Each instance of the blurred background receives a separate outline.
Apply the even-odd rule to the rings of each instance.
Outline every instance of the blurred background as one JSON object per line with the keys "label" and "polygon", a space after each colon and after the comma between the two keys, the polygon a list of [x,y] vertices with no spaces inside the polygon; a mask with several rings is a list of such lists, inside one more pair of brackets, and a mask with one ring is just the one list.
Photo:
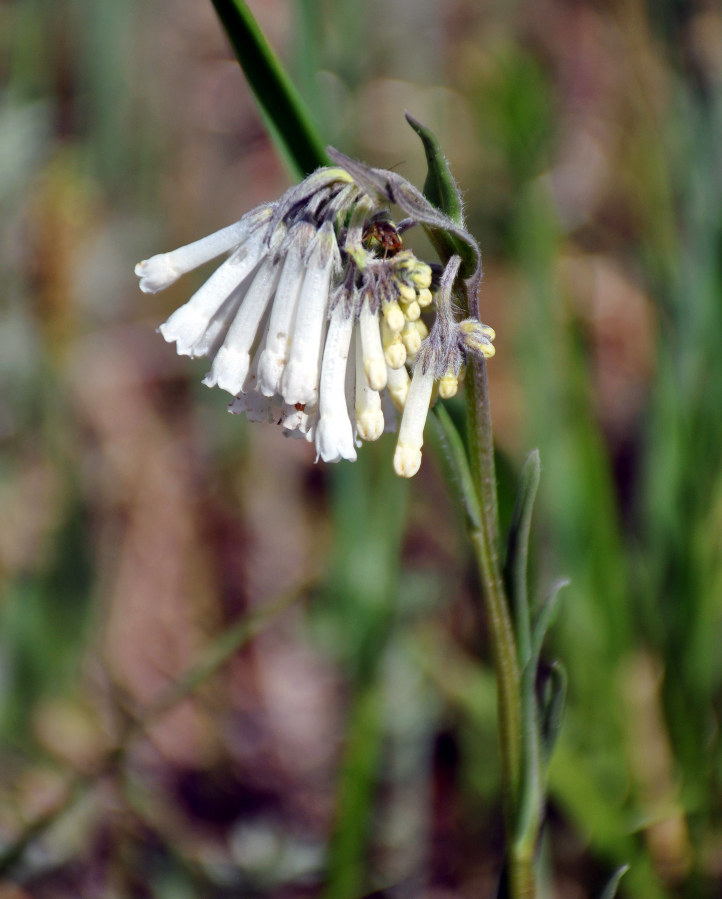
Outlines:
{"label": "blurred background", "polygon": [[[227,397],[200,386],[205,364],[177,358],[154,330],[208,274],[197,272],[156,297],[139,294],[134,262],[203,236],[282,192],[290,183],[209,3],[198,0],[3,0],[0,4],[0,885],[1,899],[76,897],[207,897],[467,899],[494,895],[502,842],[493,676],[462,515],[441,469],[431,422],[422,471],[409,485],[391,474],[392,437],[364,448],[356,465],[314,466],[312,447],[225,413]],[[345,152],[424,183],[422,147],[402,116],[405,109],[435,130],[465,193],[467,221],[484,250],[481,314],[498,335],[490,372],[502,511],[508,522],[518,473],[528,450],[539,447],[544,470],[534,529],[534,583],[541,598],[560,574],[571,578],[544,656],[562,661],[569,677],[568,707],[550,773],[545,896],[596,898],[617,866],[632,865],[620,888],[625,897],[717,897],[722,892],[722,750],[719,731],[722,653],[722,9],[712,0],[548,0],[501,3],[464,0],[254,0],[249,4],[304,95],[326,140]]]}

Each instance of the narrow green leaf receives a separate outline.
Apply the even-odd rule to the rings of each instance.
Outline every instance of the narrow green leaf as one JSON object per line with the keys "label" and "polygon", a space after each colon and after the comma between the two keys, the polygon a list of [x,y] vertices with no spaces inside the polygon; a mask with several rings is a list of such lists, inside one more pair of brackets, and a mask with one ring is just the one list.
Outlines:
{"label": "narrow green leaf", "polygon": [[535,666],[538,665],[542,645],[558,604],[559,592],[570,583],[568,579],[562,578],[555,582],[549,594],[543,602],[534,623],[531,644],[531,657]]}
{"label": "narrow green leaf", "polygon": [[561,729],[567,689],[567,676],[564,668],[557,660],[546,667],[544,683],[541,687],[537,700],[539,711],[539,730],[542,756],[547,765],[551,757]]}
{"label": "narrow green leaf", "polygon": [[[529,640],[528,658],[522,670],[521,690],[522,718],[522,742],[523,764],[516,835],[517,851],[528,854],[534,851],[543,818],[546,788],[546,768],[560,729],[566,693],[566,676],[562,667],[556,662],[548,666],[542,688],[537,690],[539,658],[544,637],[556,607],[559,591],[568,582],[559,580],[541,608]],[[536,454],[537,478],[538,485],[538,454]]]}
{"label": "narrow green leaf", "polygon": [[460,193],[452,174],[447,160],[442,151],[438,140],[432,131],[406,112],[405,116],[408,122],[422,141],[427,159],[428,171],[423,188],[423,193],[432,204],[441,210],[459,225],[463,225],[462,203]]}
{"label": "narrow green leaf", "polygon": [[525,666],[531,655],[531,620],[528,595],[528,563],[530,528],[534,502],[537,494],[540,478],[540,461],[539,452],[535,449],[528,457],[522,471],[515,507],[507,541],[507,549],[504,573],[505,580],[513,608],[520,666]]}
{"label": "narrow green leaf", "polygon": [[608,883],[601,896],[600,899],[615,899],[621,878],[629,869],[629,865],[625,864],[616,871]]}
{"label": "narrow green leaf", "polygon": [[536,693],[536,661],[530,658],[522,672],[521,687],[522,725],[522,769],[515,838],[515,853],[517,857],[533,854],[544,812],[544,790],[545,774],[542,765],[540,717]]}
{"label": "narrow green leaf", "polygon": [[477,529],[481,527],[481,515],[478,497],[469,465],[466,449],[463,441],[446,408],[441,403],[437,403],[433,411],[433,417],[440,440],[445,451],[445,458],[446,466],[456,487],[471,526]]}
{"label": "narrow green leaf", "polygon": [[318,134],[306,105],[272,50],[244,0],[211,0],[254,94],[287,158],[293,162],[299,174],[306,175],[329,162],[324,147],[324,143]]}

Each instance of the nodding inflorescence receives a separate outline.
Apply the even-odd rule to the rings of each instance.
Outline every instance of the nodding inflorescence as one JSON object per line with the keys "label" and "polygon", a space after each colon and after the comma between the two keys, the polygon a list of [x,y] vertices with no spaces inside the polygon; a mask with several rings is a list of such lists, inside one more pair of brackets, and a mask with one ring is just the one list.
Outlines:
{"label": "nodding inflorescence", "polygon": [[[174,283],[180,276],[226,253],[228,257],[203,285],[158,328],[165,340],[176,344],[177,353],[212,360],[204,383],[230,392],[229,412],[280,425],[286,435],[312,441],[322,461],[355,460],[360,442],[377,440],[385,430],[399,430],[393,467],[400,476],[411,477],[419,470],[425,420],[435,394],[446,399],[455,393],[469,353],[493,356],[493,330],[473,317],[457,321],[451,295],[461,266],[459,256],[452,256],[444,268],[418,259],[404,244],[403,232],[418,222],[445,228],[445,217],[399,174],[370,168],[329,149],[337,165],[320,168],[273,203],[261,205],[230,226],[186,246],[139,262],[135,269],[143,292],[155,293]],[[396,226],[388,207],[395,202],[409,217]],[[460,228],[448,219],[448,228],[458,235]]]}

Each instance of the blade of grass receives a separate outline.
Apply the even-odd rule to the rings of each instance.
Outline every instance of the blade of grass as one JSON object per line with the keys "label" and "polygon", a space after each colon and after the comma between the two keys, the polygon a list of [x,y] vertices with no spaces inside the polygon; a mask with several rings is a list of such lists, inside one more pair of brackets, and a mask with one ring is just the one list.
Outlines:
{"label": "blade of grass", "polygon": [[241,0],[211,0],[251,88],[272,129],[274,136],[299,174],[306,175],[329,162],[324,147],[307,107],[290,78],[279,62],[245,2]]}

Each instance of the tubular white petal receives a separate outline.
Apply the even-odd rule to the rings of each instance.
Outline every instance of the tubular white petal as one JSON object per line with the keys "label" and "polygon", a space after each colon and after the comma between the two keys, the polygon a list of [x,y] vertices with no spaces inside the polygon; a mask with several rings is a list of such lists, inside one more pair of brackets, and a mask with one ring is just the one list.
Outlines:
{"label": "tubular white petal", "polygon": [[380,391],[385,387],[387,378],[386,371],[386,365],[381,337],[378,311],[372,313],[368,297],[365,297],[360,311],[359,322],[359,333],[363,356],[363,366],[369,387],[373,390]]}
{"label": "tubular white petal", "polygon": [[384,321],[390,331],[394,333],[399,333],[402,329],[405,322],[405,317],[398,302],[395,301],[384,304],[382,312]]}
{"label": "tubular white petal", "polygon": [[396,409],[400,411],[404,409],[410,386],[410,378],[405,367],[397,369],[388,368],[387,373],[387,388],[392,401]]}
{"label": "tubular white petal", "polygon": [[418,292],[416,301],[421,308],[426,307],[430,305],[433,301],[433,297],[431,291],[427,288],[421,288]]}
{"label": "tubular white petal", "polygon": [[249,280],[247,279],[238,290],[235,290],[210,319],[206,328],[202,335],[190,348],[189,354],[193,359],[206,356],[213,359],[226,336],[229,328],[239,309],[248,288]]}
{"label": "tubular white petal", "polygon": [[176,342],[177,352],[182,355],[192,355],[194,346],[202,337],[212,318],[219,310],[224,303],[252,272],[265,253],[262,238],[258,237],[241,248],[217,269],[188,302],[175,311],[158,330],[167,342]]}
{"label": "tubular white petal", "polygon": [[407,322],[412,322],[418,320],[420,317],[421,311],[420,304],[415,300],[402,307],[405,318]]}
{"label": "tubular white petal", "polygon": [[432,272],[430,266],[419,261],[412,275],[412,279],[416,287],[420,290],[424,290],[430,287],[432,280]]}
{"label": "tubular white petal", "polygon": [[159,254],[138,263],[135,268],[135,273],[140,279],[140,289],[146,293],[155,293],[168,287],[184,274],[192,270],[243,243],[260,227],[270,221],[274,206],[268,205],[254,210],[235,223],[195,242],[164,254]]}
{"label": "tubular white petal", "polygon": [[419,319],[414,324],[419,333],[422,341],[429,335],[429,331],[426,325],[423,320]]}
{"label": "tubular white petal", "polygon": [[352,427],[347,407],[345,379],[350,345],[355,320],[338,304],[332,312],[324,351],[319,390],[319,420],[316,428],[315,443],[318,455],[324,462],[336,462],[342,458],[352,460],[356,459]]}
{"label": "tubular white petal", "polygon": [[409,303],[416,300],[416,291],[414,287],[403,282],[399,282],[397,284],[402,304],[403,303]]}
{"label": "tubular white petal", "polygon": [[438,388],[439,396],[443,399],[448,399],[456,395],[458,391],[459,381],[457,376],[452,372],[445,374],[439,381]]}
{"label": "tubular white petal", "polygon": [[270,315],[268,337],[259,361],[259,390],[267,396],[271,396],[279,391],[281,378],[289,356],[292,330],[298,302],[304,278],[304,269],[302,257],[306,244],[304,237],[300,234],[291,243],[283,267]]}
{"label": "tubular white petal", "polygon": [[388,367],[395,370],[402,368],[406,360],[406,349],[402,341],[401,333],[392,331],[388,326],[386,319],[381,320],[381,336],[385,361]]}
{"label": "tubular white petal", "polygon": [[356,367],[355,363],[356,355],[356,342],[354,334],[355,330],[355,315],[352,327],[352,333],[347,351],[347,359],[345,371],[344,386],[344,390],[346,409],[346,413],[352,428],[352,437],[355,448],[361,447],[361,441],[357,433],[355,411],[356,383]]}
{"label": "tubular white petal", "polygon": [[396,473],[402,477],[411,477],[417,473],[421,463],[421,448],[423,444],[423,432],[428,412],[434,380],[432,371],[423,373],[420,365],[417,365],[412,380],[403,413],[393,462]]}
{"label": "tubular white petal", "polygon": [[234,395],[238,394],[242,389],[250,367],[250,351],[256,337],[258,329],[276,285],[281,267],[269,257],[262,264],[249,287],[245,298],[213,362],[211,369],[202,382],[208,386],[218,386]]}
{"label": "tubular white petal", "polygon": [[317,236],[310,254],[298,302],[289,358],[281,378],[280,392],[289,405],[318,403],[318,378],[329,293],[330,280],[336,258],[327,245],[328,240],[336,241],[330,223],[326,223]]}
{"label": "tubular white petal", "polygon": [[[373,441],[378,439],[384,431],[384,419],[379,392],[369,386],[363,355],[361,331],[359,327],[355,333],[355,419],[358,436],[364,441]],[[386,379],[386,370],[384,364],[384,383]]]}
{"label": "tubular white petal", "polygon": [[388,367],[394,370],[397,370],[403,367],[406,360],[407,354],[406,349],[402,342],[400,337],[397,335],[396,339],[385,348],[385,359]]}
{"label": "tubular white petal", "polygon": [[408,357],[415,357],[419,350],[421,345],[422,339],[420,331],[416,326],[416,322],[407,322],[401,334],[401,338],[405,348]]}

